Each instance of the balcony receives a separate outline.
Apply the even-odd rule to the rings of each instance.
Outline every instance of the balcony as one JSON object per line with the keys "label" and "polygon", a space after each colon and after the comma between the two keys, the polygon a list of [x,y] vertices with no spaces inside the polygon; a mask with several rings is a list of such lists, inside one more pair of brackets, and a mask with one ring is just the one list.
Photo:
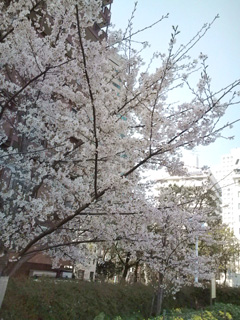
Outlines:
{"label": "balcony", "polygon": [[[105,37],[106,39],[106,32],[105,32],[100,28],[99,24],[95,23],[94,23],[93,27],[90,27],[86,29],[86,38],[94,41],[99,41],[100,39],[100,41],[104,39]],[[101,33],[99,36],[99,32],[101,31]]]}
{"label": "balcony", "polygon": [[110,10],[106,7],[104,7],[103,10],[102,10],[100,15],[102,19],[102,21],[98,23],[101,29],[102,28],[108,26],[110,24],[111,14]]}
{"label": "balcony", "polygon": [[113,0],[103,0],[102,3],[103,8],[104,6],[109,5],[113,3]]}

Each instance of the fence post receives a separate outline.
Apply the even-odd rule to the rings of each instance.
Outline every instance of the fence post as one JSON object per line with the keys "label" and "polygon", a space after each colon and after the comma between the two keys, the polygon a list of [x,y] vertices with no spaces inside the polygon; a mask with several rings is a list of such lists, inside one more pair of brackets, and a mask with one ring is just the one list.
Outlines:
{"label": "fence post", "polygon": [[3,277],[0,276],[0,308],[1,310],[1,306],[3,301],[7,286],[9,277],[3,276],[5,277],[1,276]]}

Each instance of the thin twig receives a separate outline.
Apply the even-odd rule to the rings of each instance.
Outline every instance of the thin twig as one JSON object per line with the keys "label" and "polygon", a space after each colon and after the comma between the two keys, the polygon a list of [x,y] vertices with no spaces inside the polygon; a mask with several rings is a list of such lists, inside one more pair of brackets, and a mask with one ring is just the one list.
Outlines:
{"label": "thin twig", "polygon": [[52,149],[56,149],[56,148],[64,146],[66,144],[60,144],[62,145],[52,146],[54,147],[45,148],[37,150],[25,152],[19,152],[11,153],[6,155],[0,156],[0,160],[2,158],[13,156],[16,155],[20,155],[31,154],[41,152],[45,152]]}
{"label": "thin twig", "polygon": [[[146,30],[153,27],[155,25],[162,21],[164,19],[168,18],[169,14],[168,12],[165,16],[163,16],[158,20],[152,24],[131,34],[131,37],[136,35],[137,34]],[[121,42],[129,39],[129,36],[125,37],[124,36],[121,40],[117,41],[114,43],[108,46],[108,47],[113,46],[119,43],[121,43]]]}
{"label": "thin twig", "polygon": [[167,74],[167,70],[168,72],[171,68],[171,64],[169,68],[169,64],[171,59],[173,47],[173,45],[175,38],[178,33],[177,28],[174,29],[175,33],[172,36],[169,51],[168,57],[166,63],[163,74],[161,78],[161,80],[157,90],[156,95],[151,113],[150,128],[150,140],[149,151],[150,155],[152,151],[152,146],[153,128],[153,121],[155,109],[156,108],[159,97],[159,94],[162,89],[163,85],[163,83]]}
{"label": "thin twig", "polygon": [[[219,18],[219,15],[215,16],[211,23],[208,24],[203,26],[199,32],[186,44],[188,45],[183,46],[182,49],[178,50],[174,58],[177,58],[176,62],[177,62],[189,52],[200,40],[200,39],[204,37],[204,36],[211,27],[213,23],[214,23],[217,18]],[[202,30],[204,32],[201,34]]]}

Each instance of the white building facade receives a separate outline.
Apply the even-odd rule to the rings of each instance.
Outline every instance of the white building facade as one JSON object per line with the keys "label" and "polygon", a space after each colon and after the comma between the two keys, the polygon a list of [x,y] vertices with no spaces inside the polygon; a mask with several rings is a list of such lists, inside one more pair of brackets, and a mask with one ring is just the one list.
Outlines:
{"label": "white building facade", "polygon": [[227,224],[233,231],[235,236],[240,240],[240,148],[235,148],[237,149],[232,149],[230,153],[222,156],[221,159],[220,165],[215,168],[214,172],[222,191],[222,219],[223,223]]}
{"label": "white building facade", "polygon": [[208,186],[208,188],[213,190],[215,194],[216,199],[218,203],[221,203],[221,189],[215,177],[210,170],[203,170],[199,168],[189,170],[188,175],[175,176],[171,176],[165,177],[162,179],[157,180],[156,183],[155,188],[166,187],[170,185],[174,185],[188,187],[200,187],[206,185]]}

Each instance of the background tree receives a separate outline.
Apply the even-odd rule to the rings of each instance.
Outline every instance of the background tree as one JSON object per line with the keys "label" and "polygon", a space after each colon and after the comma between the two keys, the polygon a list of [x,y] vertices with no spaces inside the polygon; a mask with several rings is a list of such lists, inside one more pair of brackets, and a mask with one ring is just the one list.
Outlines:
{"label": "background tree", "polygon": [[226,285],[227,275],[228,270],[233,272],[237,270],[237,265],[239,261],[240,247],[238,239],[234,236],[233,231],[226,227],[224,228],[223,226],[222,230],[219,230],[219,243],[218,252],[219,250],[218,266],[219,272],[223,272],[224,274],[224,283],[222,284]]}
{"label": "background tree", "polygon": [[[171,186],[161,189],[158,199],[158,214],[156,214],[154,223],[148,227],[152,238],[152,245],[148,248],[146,243],[145,258],[152,270],[155,270],[157,277],[157,285],[152,307],[153,314],[160,314],[164,297],[166,294],[175,293],[180,289],[183,284],[188,285],[192,285],[197,277],[200,281],[206,279],[210,279],[215,269],[212,258],[202,253],[200,256],[196,250],[196,246],[197,242],[204,243],[206,247],[212,244],[212,240],[211,229],[208,223],[212,218],[208,212],[213,210],[207,206],[203,205],[203,199],[195,198],[196,193],[200,193],[200,189]],[[204,195],[204,189],[200,194]]]}
{"label": "background tree", "polygon": [[122,267],[117,258],[115,246],[115,244],[114,244],[110,247],[104,244],[101,244],[98,248],[99,253],[97,265],[96,272],[100,278],[100,279],[107,280],[113,280],[115,276],[117,276],[121,275],[122,271]]}
{"label": "background tree", "polygon": [[223,285],[226,286],[227,272],[234,272],[238,270],[238,268],[240,249],[239,240],[235,237],[233,231],[231,231],[229,227],[223,224],[216,226],[213,231],[213,238],[214,240],[211,246],[206,247],[201,243],[199,247],[201,253],[207,254],[215,259],[217,277],[220,277],[222,272],[224,275]]}
{"label": "background tree", "polygon": [[224,280],[223,284],[226,285],[227,273],[229,271],[236,271],[237,269],[236,263],[239,259],[239,242],[230,229],[224,224],[222,224],[220,202],[212,186],[205,186],[205,191],[203,187],[185,187],[183,186],[179,187],[175,185],[173,187],[173,192],[181,195],[183,203],[188,206],[192,206],[198,204],[208,210],[207,214],[208,218],[208,233],[211,234],[212,239],[212,243],[206,246],[206,243],[199,241],[198,245],[199,247],[199,255],[209,255],[215,262],[215,271],[218,274],[224,273]]}
{"label": "background tree", "polygon": [[138,268],[141,260],[141,254],[139,251],[135,257],[135,253],[133,260],[131,256],[131,252],[125,252],[122,248],[118,246],[117,240],[110,248],[106,248],[103,244],[99,246],[99,249],[102,253],[98,260],[97,273],[101,274],[102,273],[106,275],[108,279],[113,279],[115,275],[119,278],[121,282],[125,282],[131,268],[135,270],[133,274],[134,276],[132,280],[137,283]]}

